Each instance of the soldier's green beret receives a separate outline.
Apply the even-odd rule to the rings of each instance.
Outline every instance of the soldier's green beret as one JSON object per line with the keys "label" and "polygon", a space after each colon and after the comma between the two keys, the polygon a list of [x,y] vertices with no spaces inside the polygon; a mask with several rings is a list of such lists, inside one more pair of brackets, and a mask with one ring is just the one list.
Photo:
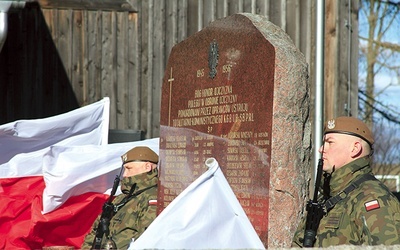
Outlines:
{"label": "soldier's green beret", "polygon": [[157,164],[158,162],[158,155],[153,151],[149,148],[144,146],[138,146],[133,148],[121,156],[122,162],[123,160],[123,164],[130,162],[136,161],[147,162],[151,162]]}
{"label": "soldier's green beret", "polygon": [[356,136],[362,139],[367,142],[370,146],[372,146],[374,142],[373,135],[371,131],[367,126],[365,123],[358,119],[353,117],[349,117],[343,116],[342,117],[338,117],[335,119],[328,120],[325,126],[324,134],[333,133],[338,133],[351,135]]}

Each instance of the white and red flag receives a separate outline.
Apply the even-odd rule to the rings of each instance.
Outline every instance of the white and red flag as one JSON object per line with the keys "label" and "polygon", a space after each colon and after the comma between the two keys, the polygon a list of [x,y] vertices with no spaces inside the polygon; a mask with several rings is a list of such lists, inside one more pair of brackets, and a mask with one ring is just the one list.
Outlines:
{"label": "white and red flag", "polygon": [[108,140],[109,108],[109,99],[105,98],[100,101],[58,116],[48,118],[31,120],[22,120],[6,124],[0,126],[0,236],[0,249],[40,249],[44,246],[72,246],[76,248],[80,247],[86,234],[97,216],[101,211],[102,206],[107,198],[115,177],[120,173],[121,165],[121,155],[136,145],[148,145],[158,154],[158,139],[127,143],[120,143],[107,145]]}
{"label": "white and red flag", "polygon": [[217,161],[213,158],[208,158],[205,163],[208,168],[208,170],[195,180],[166,207],[138,239],[133,239],[128,249],[212,249],[265,249],[264,246],[226,179]]}

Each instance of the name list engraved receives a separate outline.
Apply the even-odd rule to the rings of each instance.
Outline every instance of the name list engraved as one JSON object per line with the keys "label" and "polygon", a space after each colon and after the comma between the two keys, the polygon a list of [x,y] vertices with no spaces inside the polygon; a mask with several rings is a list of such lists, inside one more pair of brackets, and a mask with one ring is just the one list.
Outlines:
{"label": "name list engraved", "polygon": [[221,137],[227,139],[226,156],[226,168],[225,175],[230,185],[234,191],[239,201],[255,228],[259,229],[263,228],[261,224],[256,222],[256,218],[262,218],[267,217],[267,199],[265,196],[261,196],[254,192],[254,187],[262,187],[265,176],[265,167],[260,159],[264,158],[260,155],[267,153],[267,148],[270,144],[268,132],[238,131],[222,134]]}
{"label": "name list engraved", "polygon": [[173,163],[174,168],[165,168],[165,178],[166,182],[164,184],[165,187],[164,192],[164,208],[176,197],[177,190],[181,191],[184,187],[183,183],[191,182],[190,181],[189,177],[186,173],[187,156],[187,135],[166,135],[165,154],[165,163]]}

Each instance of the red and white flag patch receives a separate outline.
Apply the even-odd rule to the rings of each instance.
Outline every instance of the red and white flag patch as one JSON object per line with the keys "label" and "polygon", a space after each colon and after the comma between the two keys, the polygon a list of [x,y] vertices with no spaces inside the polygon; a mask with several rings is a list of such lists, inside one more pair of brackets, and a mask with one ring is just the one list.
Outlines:
{"label": "red and white flag patch", "polygon": [[149,200],[148,204],[149,202],[149,206],[156,205],[157,205],[157,200]]}
{"label": "red and white flag patch", "polygon": [[368,211],[369,211],[380,208],[380,204],[379,204],[378,200],[374,200],[367,202],[364,204],[367,212]]}

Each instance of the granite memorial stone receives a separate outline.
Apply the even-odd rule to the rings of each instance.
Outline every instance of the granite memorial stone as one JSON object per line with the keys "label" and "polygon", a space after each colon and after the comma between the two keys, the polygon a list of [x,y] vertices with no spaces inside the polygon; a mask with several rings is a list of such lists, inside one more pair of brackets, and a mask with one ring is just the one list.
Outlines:
{"label": "granite memorial stone", "polygon": [[206,170],[204,161],[213,156],[218,162],[225,176],[265,247],[288,247],[301,215],[308,188],[305,184],[309,175],[311,146],[309,116],[309,95],[307,65],[304,57],[294,45],[286,33],[262,16],[244,13],[230,16],[213,22],[207,27],[173,47],[168,60],[162,87],[160,133],[160,178],[158,210],[160,212],[181,192]]}

